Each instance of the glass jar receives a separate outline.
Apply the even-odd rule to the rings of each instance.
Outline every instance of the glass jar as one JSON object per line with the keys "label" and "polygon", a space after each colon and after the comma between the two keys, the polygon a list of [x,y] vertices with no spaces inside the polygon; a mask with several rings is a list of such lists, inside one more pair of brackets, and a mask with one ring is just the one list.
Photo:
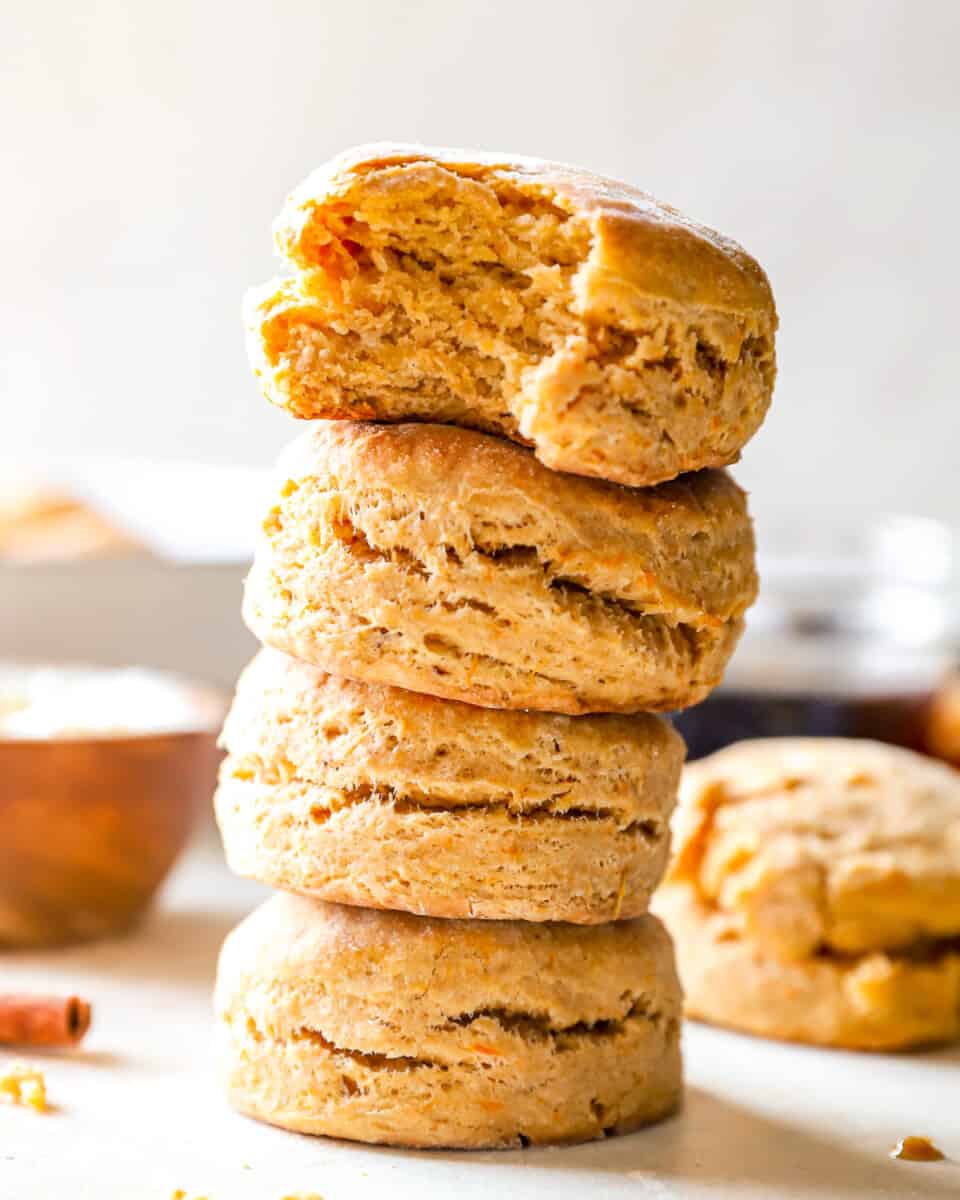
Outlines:
{"label": "glass jar", "polygon": [[701,705],[673,716],[692,760],[743,738],[782,736],[837,736],[873,738],[929,752],[930,699],[960,661],[960,561],[956,534],[937,520],[895,516],[846,533],[833,529],[821,538],[780,529],[760,541],[760,598],[747,617],[747,631],[719,689]]}

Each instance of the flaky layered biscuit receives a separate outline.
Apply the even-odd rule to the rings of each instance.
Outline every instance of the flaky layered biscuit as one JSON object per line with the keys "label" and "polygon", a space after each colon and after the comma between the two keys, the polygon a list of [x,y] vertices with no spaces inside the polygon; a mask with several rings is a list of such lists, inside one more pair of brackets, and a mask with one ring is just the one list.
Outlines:
{"label": "flaky layered biscuit", "polygon": [[585,929],[570,925],[430,920],[399,913],[353,908],[282,895],[269,900],[228,937],[220,959],[216,998],[222,1065],[230,1099],[243,1113],[300,1132],[408,1146],[492,1147],[585,1140],[628,1131],[669,1114],[680,1101],[681,1079],[678,1020],[681,1001],[668,936],[652,916]]}
{"label": "flaky layered biscuit", "polygon": [[675,822],[676,855],[655,904],[674,932],[691,1014],[772,1036],[868,1048],[894,1047],[956,1036],[960,1028],[960,776],[954,770],[906,750],[876,743],[839,739],[772,739],[737,744],[687,768]]}
{"label": "flaky layered biscuit", "polygon": [[250,294],[246,307],[251,359],[269,399],[302,417],[453,422],[495,432],[531,445],[550,468],[646,487],[689,471],[732,463],[765,416],[774,383],[776,311],[768,282],[761,268],[739,246],[630,186],[557,164],[461,151],[380,145],[352,149],[309,177],[291,196],[276,228],[276,244],[296,273]]}
{"label": "flaky layered biscuit", "polygon": [[683,755],[682,742],[666,721],[651,715],[571,717],[480,709],[392,688],[343,680],[275,652],[263,651],[242,675],[221,742],[227,750],[215,807],[229,863],[235,871],[281,889],[346,903],[438,916],[594,923],[643,914],[666,865],[670,823]]}
{"label": "flaky layered biscuit", "polygon": [[645,491],[550,472],[529,451],[496,438],[453,427],[322,422],[280,459],[276,502],[267,515],[245,596],[244,618],[261,641],[341,675],[491,707],[562,712],[669,710],[698,702],[715,686],[742,630],[742,615],[756,593],[752,529],[741,490],[723,472],[704,472]]}

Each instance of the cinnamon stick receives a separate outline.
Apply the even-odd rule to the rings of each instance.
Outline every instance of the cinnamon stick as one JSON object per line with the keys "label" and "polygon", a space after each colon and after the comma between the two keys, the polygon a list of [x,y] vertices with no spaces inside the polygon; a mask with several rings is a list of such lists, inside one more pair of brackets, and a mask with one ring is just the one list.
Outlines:
{"label": "cinnamon stick", "polygon": [[34,1047],[65,1047],[77,1044],[87,1032],[91,1018],[91,1005],[75,996],[59,997],[24,994],[0,994],[0,1044]]}

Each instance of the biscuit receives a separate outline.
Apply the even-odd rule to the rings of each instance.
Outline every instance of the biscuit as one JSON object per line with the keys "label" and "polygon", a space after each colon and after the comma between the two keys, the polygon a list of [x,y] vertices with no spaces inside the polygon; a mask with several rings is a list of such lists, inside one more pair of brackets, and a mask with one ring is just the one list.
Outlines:
{"label": "biscuit", "polygon": [[932,753],[960,768],[960,673],[955,671],[944,679],[931,699],[927,713],[925,735],[926,747]]}
{"label": "biscuit", "polygon": [[689,1017],[764,1037],[858,1050],[891,1051],[960,1038],[960,942],[951,943],[956,949],[931,949],[927,958],[923,950],[911,954],[875,951],[855,956],[824,954],[803,958],[779,959],[742,934],[740,923],[729,913],[704,903],[691,883],[664,885],[654,898],[654,907],[672,934]]}
{"label": "biscuit", "polygon": [[909,751],[872,741],[802,738],[741,742],[686,768],[676,819],[677,853],[669,878],[691,880],[706,901],[736,915],[745,935],[779,957],[800,958],[823,951],[845,955],[908,948],[915,944],[960,936],[960,776],[952,769]]}
{"label": "biscuit", "polygon": [[0,560],[35,561],[131,555],[145,553],[145,548],[101,513],[72,496],[40,486],[12,484],[0,487]]}
{"label": "biscuit", "polygon": [[595,923],[643,914],[667,863],[669,828],[683,756],[683,743],[666,721],[653,715],[572,717],[481,709],[393,688],[346,681],[273,651],[262,651],[242,675],[221,742],[227,751],[215,807],[231,869],[275,887],[338,902],[437,916]]}
{"label": "biscuit", "polygon": [[671,1113],[679,1103],[682,1087],[678,1021],[681,1002],[669,938],[653,916],[584,929],[573,925],[438,920],[277,895],[252,914],[227,939],[220,958],[215,1000],[223,1072],[232,1105],[251,1116],[299,1132],[413,1147],[508,1147],[533,1143],[582,1141],[631,1130]]}
{"label": "biscuit", "polygon": [[449,426],[320,422],[281,456],[276,501],[266,517],[245,596],[244,619],[261,641],[337,674],[491,707],[570,713],[670,710],[696,703],[716,685],[742,630],[742,616],[756,593],[753,535],[743,493],[724,472],[704,472],[645,491],[550,472],[529,451],[501,439]]}
{"label": "biscuit", "polygon": [[863,1048],[893,1047],[954,1037],[960,1032],[960,774],[910,751],[878,743],[840,739],[771,739],[737,744],[686,768],[674,828],[677,851],[655,905],[675,934],[690,1014],[767,1035]]}
{"label": "biscuit", "polygon": [[758,428],[768,408],[775,376],[774,334],[778,320],[769,284],[761,268],[738,245],[625,184],[545,161],[382,144],[351,150],[310,176],[291,196],[276,228],[276,245],[295,273],[251,293],[245,306],[250,357],[268,398],[300,417],[435,421],[468,425],[532,445],[541,461],[556,470],[600,477],[633,486],[648,486],[693,470],[730,464]]}

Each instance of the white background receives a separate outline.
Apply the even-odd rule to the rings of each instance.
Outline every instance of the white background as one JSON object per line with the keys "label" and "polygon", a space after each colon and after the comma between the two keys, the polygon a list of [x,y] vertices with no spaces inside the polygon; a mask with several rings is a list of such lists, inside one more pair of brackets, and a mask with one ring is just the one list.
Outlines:
{"label": "white background", "polygon": [[268,227],[286,192],[317,162],[359,140],[394,138],[539,153],[628,178],[742,241],[770,273],[781,311],[780,379],[772,415],[738,470],[759,511],[794,507],[831,521],[837,510],[907,509],[959,519],[957,238],[960,76],[956,67],[960,6],[952,0],[707,0],[650,4],[631,0],[349,1],[277,0],[266,2],[0,0],[2,171],[0,178],[0,465],[66,455],[176,458],[213,462],[265,463],[296,428],[261,401],[245,363],[238,312],[242,290],[274,272]]}

